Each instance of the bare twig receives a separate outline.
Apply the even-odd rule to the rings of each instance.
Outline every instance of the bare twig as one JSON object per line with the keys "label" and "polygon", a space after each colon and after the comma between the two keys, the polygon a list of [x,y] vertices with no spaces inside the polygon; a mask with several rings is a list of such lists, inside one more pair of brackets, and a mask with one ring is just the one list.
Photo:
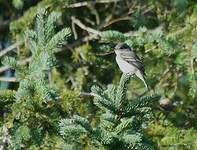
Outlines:
{"label": "bare twig", "polygon": [[131,20],[131,17],[127,16],[119,18],[118,18],[110,21],[103,26],[105,29],[107,26],[111,26],[110,25],[120,21]]}
{"label": "bare twig", "polygon": [[95,37],[100,36],[101,36],[101,32],[89,27],[88,27],[85,25],[78,19],[73,16],[72,15],[71,19],[73,23],[74,23],[84,30],[88,32],[93,34]]}
{"label": "bare twig", "polygon": [[75,41],[78,37],[75,26],[75,23],[72,21],[71,27],[73,32],[74,37]]}
{"label": "bare twig", "polygon": [[80,95],[82,97],[93,97],[100,96],[94,93],[81,92]]}
{"label": "bare twig", "polygon": [[14,77],[0,77],[0,81],[7,82],[16,82],[16,78]]}
{"label": "bare twig", "polygon": [[90,3],[86,1],[87,2],[82,2],[71,4],[67,7],[71,8],[75,8],[79,7],[86,6]]}
{"label": "bare twig", "polygon": [[5,66],[1,67],[0,68],[0,73],[1,73],[9,69],[11,67]]}
{"label": "bare twig", "polygon": [[80,2],[72,4],[71,4],[67,7],[72,8],[74,8],[86,6],[90,4],[101,3],[99,4],[112,3],[117,2],[121,0],[98,0],[96,1],[90,1]]}
{"label": "bare twig", "polygon": [[76,47],[82,43],[85,42],[90,41],[94,39],[98,39],[99,38],[92,35],[87,35],[89,36],[86,36],[82,38],[77,40],[71,44],[64,45],[65,47],[66,48],[72,51],[74,47]]}
{"label": "bare twig", "polygon": [[95,96],[91,94],[93,93],[81,92],[80,95],[80,97],[93,97]]}
{"label": "bare twig", "polygon": [[195,73],[194,68],[194,60],[192,59],[190,59],[191,72],[194,76]]}
{"label": "bare twig", "polygon": [[21,41],[19,42],[18,42],[8,47],[0,52],[0,57],[1,57],[10,51],[15,50],[13,49],[18,48],[16,47],[20,45],[24,42]]}

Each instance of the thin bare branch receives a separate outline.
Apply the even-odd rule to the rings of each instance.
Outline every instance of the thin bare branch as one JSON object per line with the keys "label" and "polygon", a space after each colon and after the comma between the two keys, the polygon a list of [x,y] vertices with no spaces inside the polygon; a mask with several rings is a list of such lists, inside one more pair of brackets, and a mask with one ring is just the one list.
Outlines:
{"label": "thin bare branch", "polygon": [[109,26],[115,23],[120,21],[131,20],[131,17],[127,16],[125,17],[123,17],[112,20],[107,23],[102,27],[107,28],[105,27]]}
{"label": "thin bare branch", "polygon": [[81,92],[80,95],[82,97],[94,97],[99,95],[93,93]]}
{"label": "thin bare branch", "polygon": [[122,0],[97,0],[96,3],[104,3],[102,4],[107,3],[113,3],[121,1]]}
{"label": "thin bare branch", "polygon": [[4,67],[0,67],[0,73],[1,73],[11,68],[7,66],[2,66]]}
{"label": "thin bare branch", "polygon": [[16,78],[14,77],[0,77],[0,81],[7,82],[16,82]]}
{"label": "thin bare branch", "polygon": [[71,4],[67,7],[71,8],[75,8],[79,7],[86,6],[90,3],[86,1],[87,2],[82,2]]}
{"label": "thin bare branch", "polygon": [[71,4],[67,7],[72,8],[74,8],[86,6],[92,4],[101,3],[99,4],[113,3],[121,1],[119,0],[98,0],[96,1],[90,1],[80,2],[72,4]]}
{"label": "thin bare branch", "polygon": [[75,24],[72,20],[72,25],[71,25],[74,37],[75,40],[79,38],[78,37],[75,26]]}
{"label": "thin bare branch", "polygon": [[78,19],[73,16],[72,15],[71,19],[73,23],[74,23],[84,30],[88,32],[93,34],[93,35],[97,37],[97,36],[101,36],[101,32],[89,27],[88,27],[85,25]]}
{"label": "thin bare branch", "polygon": [[20,45],[24,42],[21,41],[19,42],[18,42],[8,47],[0,52],[0,57],[1,57],[10,51],[15,50],[13,49],[18,48],[16,47]]}

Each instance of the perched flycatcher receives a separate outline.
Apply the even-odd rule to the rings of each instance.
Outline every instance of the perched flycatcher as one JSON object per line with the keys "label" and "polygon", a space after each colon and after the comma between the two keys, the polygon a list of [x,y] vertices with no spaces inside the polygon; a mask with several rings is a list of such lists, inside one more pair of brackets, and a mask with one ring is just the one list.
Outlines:
{"label": "perched flycatcher", "polygon": [[148,90],[148,87],[145,80],[145,75],[146,77],[144,66],[142,62],[139,58],[134,52],[132,48],[131,48],[125,43],[120,43],[116,45],[115,49],[116,57],[116,61],[120,69],[123,73],[133,75],[135,74],[138,78],[142,80],[145,85],[145,86]]}

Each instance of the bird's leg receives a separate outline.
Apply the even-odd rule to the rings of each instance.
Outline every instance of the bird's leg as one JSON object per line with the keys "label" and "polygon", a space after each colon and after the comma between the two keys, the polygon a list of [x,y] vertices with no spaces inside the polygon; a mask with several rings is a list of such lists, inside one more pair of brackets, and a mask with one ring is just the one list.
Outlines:
{"label": "bird's leg", "polygon": [[125,75],[133,77],[135,75],[132,73],[125,73]]}

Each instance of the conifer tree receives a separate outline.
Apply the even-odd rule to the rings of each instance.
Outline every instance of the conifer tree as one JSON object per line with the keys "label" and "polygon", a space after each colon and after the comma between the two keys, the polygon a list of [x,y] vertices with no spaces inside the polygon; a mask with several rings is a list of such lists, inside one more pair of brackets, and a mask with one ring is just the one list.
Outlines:
{"label": "conifer tree", "polygon": [[[58,131],[60,130],[58,124],[60,118],[72,118],[72,114],[85,117],[88,121],[93,131],[100,125],[101,116],[105,111],[94,105],[92,99],[92,95],[84,91],[90,91],[91,85],[97,84],[104,93],[106,85],[113,83],[114,85],[118,84],[121,74],[115,61],[113,53],[114,45],[120,42],[124,42],[131,46],[140,57],[145,65],[148,83],[151,88],[151,92],[158,91],[161,95],[160,106],[154,103],[154,120],[152,118],[149,126],[142,125],[144,128],[143,137],[154,143],[150,145],[155,145],[156,149],[178,149],[183,150],[187,149],[196,150],[197,144],[197,107],[196,102],[197,92],[197,45],[196,38],[197,32],[196,28],[197,24],[197,2],[194,0],[149,0],[145,1],[137,0],[133,1],[129,0],[97,0],[93,1],[83,0],[0,0],[0,90],[0,114],[0,148],[15,149],[69,149],[73,148],[77,149],[82,148],[87,149],[93,145],[104,149],[109,148],[113,145],[106,145],[85,134],[81,134],[80,139],[76,142],[71,142],[65,137],[64,141]],[[38,32],[33,28],[35,20],[38,20],[37,10],[41,8],[46,8],[51,12],[55,11],[57,17],[61,14],[61,19],[53,19],[60,25],[59,28],[54,28],[54,33],[64,27],[68,26],[72,28],[74,38],[69,38],[69,42],[65,44],[60,48],[63,50],[49,55],[48,51],[43,54],[44,47],[38,51],[38,40],[27,40],[30,39],[36,39]],[[128,85],[128,102],[135,100],[140,95],[145,95],[144,86],[137,80],[132,80]],[[15,72],[7,67],[3,66],[2,62],[5,55],[13,57],[4,59],[5,63],[9,62],[16,67]],[[30,45],[34,46],[36,42],[36,50],[39,56],[37,61],[33,55],[36,56],[31,50]],[[40,63],[40,57],[49,57],[50,66],[46,63]],[[47,21],[50,14],[44,13],[44,26],[48,25]],[[51,33],[45,32],[45,36],[51,35]],[[45,47],[48,40],[44,42]],[[33,66],[38,66],[36,70]],[[43,27],[42,24],[37,27]],[[43,66],[47,65],[48,69]]]}
{"label": "conifer tree", "polygon": [[[57,120],[61,114],[65,110],[64,105],[62,101],[67,100],[71,97],[76,100],[79,99],[77,94],[74,94],[77,92],[72,92],[72,96],[68,91],[62,92],[63,97],[59,96],[54,89],[53,85],[50,84],[48,75],[51,70],[56,64],[56,59],[54,54],[60,50],[61,46],[70,35],[70,28],[65,28],[60,31],[56,33],[55,30],[55,24],[57,20],[60,16],[60,13],[54,12],[48,14],[46,10],[42,9],[38,13],[36,17],[36,23],[35,30],[27,30],[25,35],[28,40],[29,48],[31,52],[31,59],[29,64],[24,64],[12,57],[5,57],[3,63],[15,69],[15,74],[16,78],[19,83],[19,87],[16,92],[7,90],[0,92],[0,101],[2,105],[3,109],[3,130],[2,137],[7,137],[6,143],[2,143],[2,146],[6,144],[8,149],[14,149],[18,150],[23,149],[35,149],[42,148],[50,149],[50,147],[57,147],[61,148],[64,142],[58,136],[55,131],[57,127]],[[57,140],[60,142],[53,142]],[[4,135],[9,135],[8,137]]]}
{"label": "conifer tree", "polygon": [[[129,100],[126,97],[127,89],[127,85],[130,79],[130,75],[123,74],[121,78],[118,86],[110,85],[105,90],[97,86],[92,86],[92,94],[94,97],[94,104],[101,110],[101,114],[99,118],[99,122],[94,126],[85,118],[78,115],[74,115],[73,118],[67,119],[62,119],[59,124],[60,128],[60,134],[64,137],[66,142],[68,143],[68,147],[75,150],[77,144],[79,146],[79,140],[83,135],[90,139],[92,145],[98,148],[111,149],[115,149],[119,150],[124,149],[148,150],[148,149],[152,150],[153,148],[149,142],[144,136],[142,130],[147,120],[151,119],[151,109],[150,105],[158,100],[161,97],[157,95],[146,96],[137,99]],[[74,142],[76,145],[73,145]]]}
{"label": "conifer tree", "polygon": [[59,47],[65,40],[70,34],[70,29],[68,28],[63,29],[55,34],[55,29],[54,27],[55,23],[60,16],[61,13],[53,12],[47,17],[46,10],[41,10],[36,17],[36,24],[35,31],[31,30],[26,31],[26,35],[28,40],[29,48],[32,54],[30,63],[28,67],[20,64],[15,58],[10,57],[6,57],[3,62],[4,64],[13,68],[16,72],[16,77],[18,81],[20,81],[19,87],[16,94],[16,99],[18,100],[36,95],[43,98],[45,100],[50,100],[55,99],[54,91],[51,88],[49,84],[48,74],[53,66],[55,65],[55,59],[54,54],[60,50]]}

